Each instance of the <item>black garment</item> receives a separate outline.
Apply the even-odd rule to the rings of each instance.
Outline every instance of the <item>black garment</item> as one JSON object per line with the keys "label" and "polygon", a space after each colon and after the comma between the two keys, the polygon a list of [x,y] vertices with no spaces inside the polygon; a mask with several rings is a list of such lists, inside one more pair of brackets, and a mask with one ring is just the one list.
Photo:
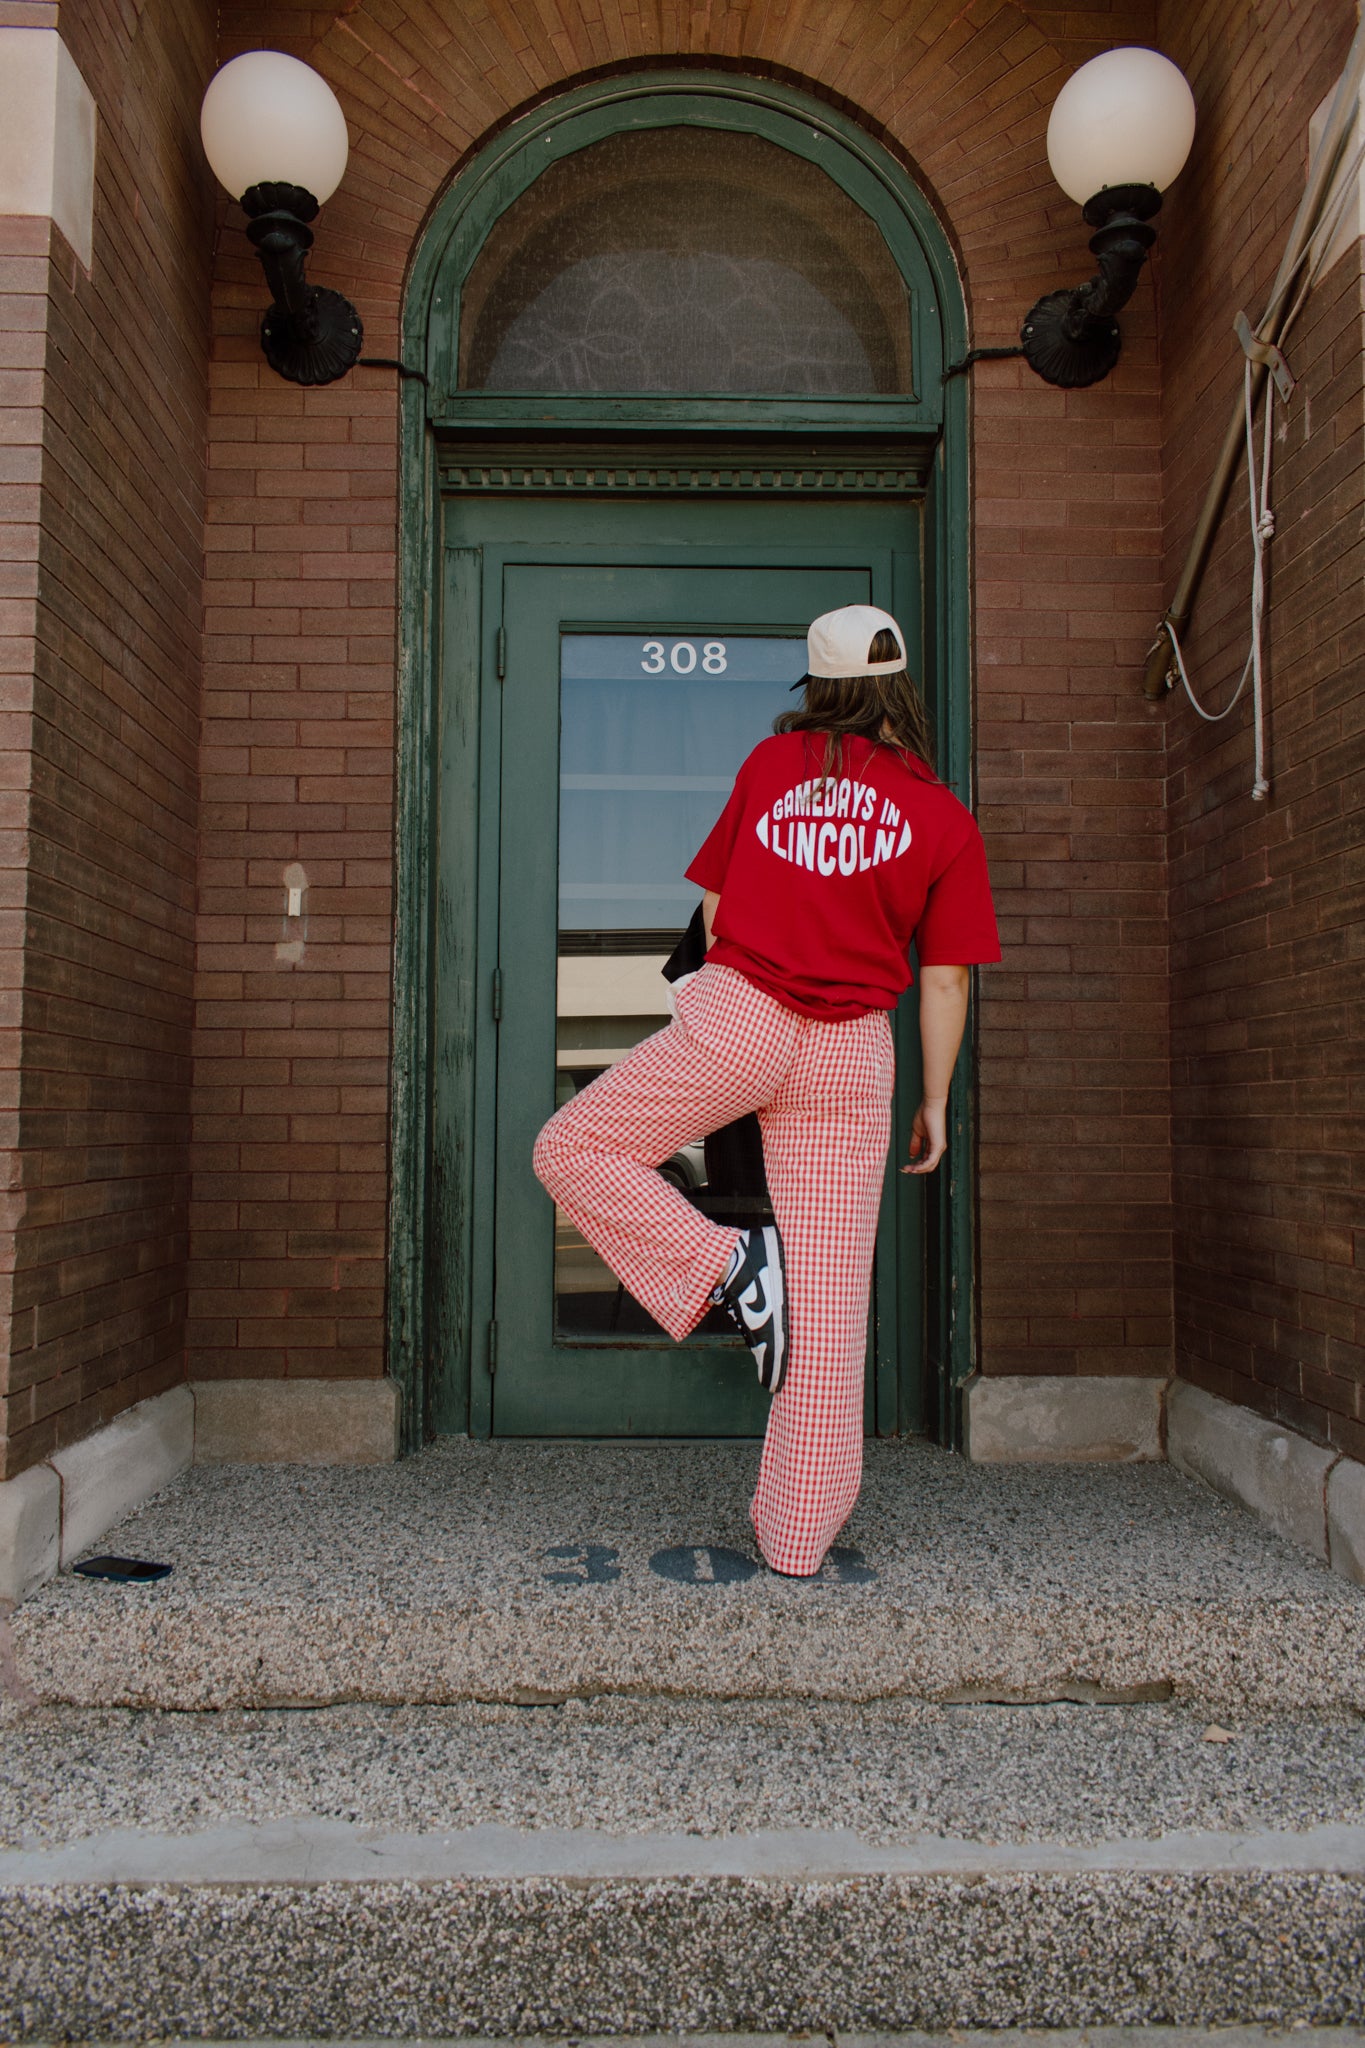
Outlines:
{"label": "black garment", "polygon": [[[758,1228],[774,1220],[765,1171],[761,1133],[757,1117],[751,1113],[704,1137],[707,1187],[692,1198],[704,1214],[716,1221],[737,1228]],[[702,906],[698,905],[688,926],[661,972],[671,984],[703,966],[707,951]]]}

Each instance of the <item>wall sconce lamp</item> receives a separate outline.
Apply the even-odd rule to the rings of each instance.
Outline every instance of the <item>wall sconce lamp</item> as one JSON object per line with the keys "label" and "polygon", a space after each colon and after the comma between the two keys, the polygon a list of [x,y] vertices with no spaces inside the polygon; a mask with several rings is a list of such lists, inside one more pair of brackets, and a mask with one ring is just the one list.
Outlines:
{"label": "wall sconce lamp", "polygon": [[261,321],[261,345],[271,367],[291,382],[322,385],[343,376],[356,361],[363,343],[362,324],[354,306],[339,293],[307,284],[304,257],[315,239],[309,224],[340,182],[348,158],[348,135],[343,111],[327,82],[308,65],[278,51],[248,51],[224,65],[210,82],[201,109],[201,137],[211,169],[248,216],[247,234],[257,249],[274,302]]}
{"label": "wall sconce lamp", "polygon": [[1047,131],[1047,150],[1052,171],[1063,190],[1082,206],[1084,220],[1096,231],[1088,245],[1098,260],[1099,274],[1084,286],[1047,294],[1031,309],[1020,333],[1024,357],[1045,382],[1072,389],[1101,381],[1118,361],[1122,338],[1114,315],[1131,297],[1156,231],[1149,223],[1160,208],[1163,191],[1181,171],[1192,145],[1195,123],[1194,99],[1182,72],[1162,54],[1144,47],[1112,49],[1082,65],[1063,86],[1054,104]]}

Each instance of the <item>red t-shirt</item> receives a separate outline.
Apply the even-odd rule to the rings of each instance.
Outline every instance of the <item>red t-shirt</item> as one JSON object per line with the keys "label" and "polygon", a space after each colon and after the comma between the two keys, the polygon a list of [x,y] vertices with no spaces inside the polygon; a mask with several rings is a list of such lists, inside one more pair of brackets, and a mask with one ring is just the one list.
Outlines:
{"label": "red t-shirt", "polygon": [[846,1019],[874,1009],[893,1009],[912,978],[907,952],[913,938],[922,965],[998,961],[1000,949],[981,834],[968,809],[921,763],[893,748],[856,737],[844,741],[840,774],[822,787],[825,735],[801,732],[766,738],[746,758],[720,818],[686,871],[689,880],[721,896],[708,959],[733,968],[801,1015]]}

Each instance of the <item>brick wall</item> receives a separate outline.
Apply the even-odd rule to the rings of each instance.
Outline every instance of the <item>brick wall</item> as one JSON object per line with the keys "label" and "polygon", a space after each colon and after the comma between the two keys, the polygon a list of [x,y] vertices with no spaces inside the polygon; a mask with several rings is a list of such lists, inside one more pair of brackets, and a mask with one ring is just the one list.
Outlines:
{"label": "brick wall", "polygon": [[[5,393],[17,402],[18,468],[6,572],[18,630],[6,704],[5,889],[0,918],[26,924],[22,972],[10,966],[4,1000],[13,1302],[3,1401],[6,1476],[183,1376],[188,1183],[188,1127],[202,562],[204,409],[212,206],[197,144],[197,106],[212,65],[211,9],[174,0],[85,0],[61,7],[59,29],[99,108],[93,271],[90,275],[47,222],[5,222]],[[51,27],[58,11],[9,3],[6,23]],[[22,1004],[22,1060],[12,1034]]]}
{"label": "brick wall", "polygon": [[[1225,723],[1205,727],[1183,700],[1167,706],[1172,912],[1177,1348],[1181,1376],[1365,1458],[1365,1201],[1361,1186],[1362,981],[1362,654],[1365,650],[1365,467],[1360,244],[1323,276],[1286,341],[1300,388],[1280,414],[1275,444],[1268,651],[1270,800],[1252,802],[1252,724],[1246,698]],[[1356,22],[1350,0],[1320,0],[1316,7],[1248,9],[1234,0],[1161,7],[1166,46],[1189,74],[1202,113],[1195,153],[1163,229],[1169,319],[1165,327],[1166,567],[1172,588],[1243,373],[1230,322],[1239,308],[1259,319],[1303,185],[1310,114],[1336,81]],[[1214,709],[1226,704],[1246,657],[1250,548],[1242,469],[1187,640],[1195,686]]]}
{"label": "brick wall", "polygon": [[[506,0],[478,16],[407,0],[255,7],[228,0],[216,57],[267,40],[318,65],[340,93],[354,136],[349,176],[326,212],[313,276],[358,300],[371,353],[394,352],[403,275],[425,213],[455,167],[502,119],[595,67],[695,60],[777,75],[843,103],[914,167],[959,249],[977,344],[1009,342],[1037,293],[1087,274],[1084,229],[1047,174],[1042,139],[1053,94],[1075,63],[1118,40],[1157,40],[1188,70],[1202,113],[1194,160],[1166,207],[1156,260],[1124,317],[1124,361],[1104,386],[1063,397],[1011,362],[972,373],[979,791],[1007,947],[981,1005],[983,1363],[991,1372],[1167,1371],[1172,1354],[1170,1104],[1174,1101],[1177,1345],[1181,1371],[1365,1456],[1358,1266],[1358,716],[1362,594],[1361,266],[1358,248],[1320,283],[1291,340],[1300,387],[1279,439],[1270,645],[1273,797],[1252,805],[1247,718],[1205,729],[1182,704],[1147,707],[1136,674],[1181,556],[1240,371],[1226,335],[1236,308],[1260,309],[1301,181],[1308,116],[1336,75],[1353,25],[1350,6],[1248,10],[1230,0],[1078,11],[934,0],[907,9],[732,6],[691,15],[562,2],[552,35],[532,0]],[[255,343],[263,286],[235,209],[220,205],[217,247],[194,117],[214,56],[208,7],[66,0],[62,31],[101,109],[94,276],[44,223],[0,222],[0,385],[9,406],[0,488],[6,756],[0,847],[0,1112],[10,1152],[5,1474],[183,1374],[187,1156],[194,1172],[190,1369],[199,1374],[376,1374],[382,1372],[395,650],[396,405],[390,376],[362,369],[331,390],[304,393],[273,378]],[[1247,541],[1231,520],[1219,541],[1189,647],[1202,688],[1221,701],[1242,663]],[[199,834],[194,1137],[186,1154],[196,828]],[[211,469],[203,471],[205,307],[212,259]],[[49,0],[0,0],[0,20],[51,26]],[[306,884],[304,931],[283,923],[286,881]]]}
{"label": "brick wall", "polygon": [[[397,416],[390,378],[364,369],[326,392],[298,392],[264,368],[254,335],[264,290],[235,209],[225,209],[214,297],[191,1334],[193,1374],[378,1374],[382,1369]],[[982,1253],[985,1364],[989,1371],[1168,1371],[1170,1327],[1165,851],[1161,817],[1162,721],[1145,709],[1135,680],[1160,602],[1159,435],[1153,284],[1145,278],[1125,322],[1125,360],[1105,386],[1064,398],[1009,362],[974,371],[980,794],[1010,957],[987,975],[982,1017]],[[916,167],[962,254],[977,343],[1010,343],[1037,294],[1090,273],[1082,222],[1050,180],[1042,142],[1051,101],[1071,67],[1114,41],[1152,36],[1148,5],[1068,12],[980,0],[893,7],[630,6],[502,0],[478,13],[411,0],[261,6],[228,0],[221,12],[220,59],[265,40],[314,64],[337,89],[352,129],[351,168],[324,215],[312,276],[358,301],[369,353],[393,353],[405,266],[427,210],[463,156],[507,116],[593,67],[695,59],[780,75],[846,104]],[[308,875],[308,923],[301,955],[281,954],[286,867]]]}

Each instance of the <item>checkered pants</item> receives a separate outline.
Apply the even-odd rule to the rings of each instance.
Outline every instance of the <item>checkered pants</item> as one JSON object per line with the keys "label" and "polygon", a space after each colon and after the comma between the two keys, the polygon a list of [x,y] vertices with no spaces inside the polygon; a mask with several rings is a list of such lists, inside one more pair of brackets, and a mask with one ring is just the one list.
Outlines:
{"label": "checkered pants", "polygon": [[534,1170],[552,1196],[631,1293],[669,1334],[681,1341],[701,1319],[738,1234],[712,1223],[653,1170],[681,1146],[753,1110],[758,1114],[774,1211],[783,1242],[790,1299],[791,1345],[786,1380],[771,1408],[751,1514],[762,1555],[780,1572],[814,1572],[857,1499],[862,1467],[863,1373],[875,1232],[889,1136],[894,1053],[888,1014],[879,1010],[845,1021],[815,1021],[785,1007],[730,968],[708,963],[676,994],[677,1020],[641,1043],[557,1112],[536,1140]]}

